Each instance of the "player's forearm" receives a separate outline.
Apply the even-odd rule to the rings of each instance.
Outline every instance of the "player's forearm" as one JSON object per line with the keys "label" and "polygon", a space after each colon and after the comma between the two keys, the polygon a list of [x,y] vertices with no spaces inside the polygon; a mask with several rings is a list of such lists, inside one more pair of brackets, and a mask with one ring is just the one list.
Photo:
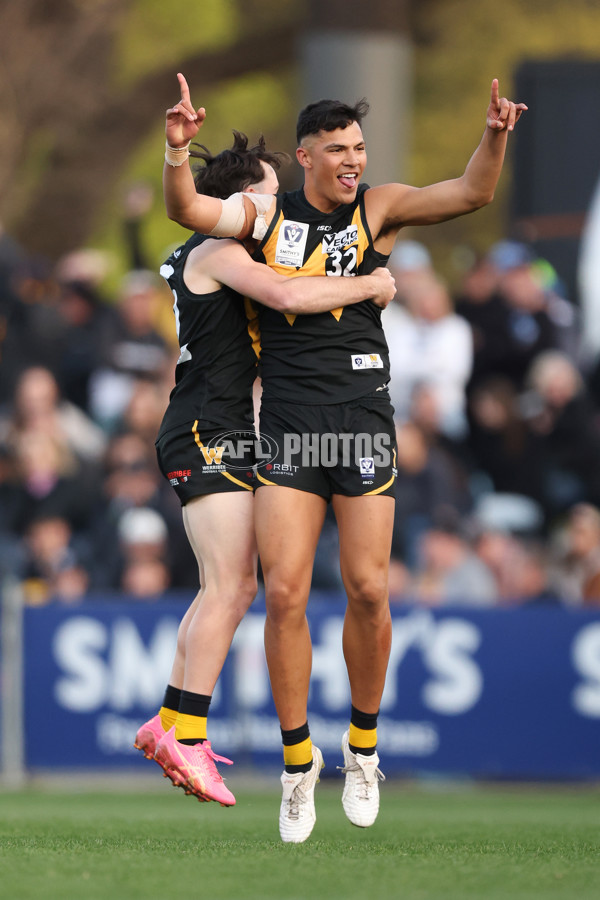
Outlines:
{"label": "player's forearm", "polygon": [[486,127],[484,134],[479,145],[470,160],[461,179],[466,202],[471,209],[477,209],[491,202],[502,170],[505,154],[508,134],[506,130],[498,132]]}
{"label": "player's forearm", "polygon": [[377,279],[372,275],[351,277],[303,276],[286,280],[286,284],[281,287],[280,297],[286,312],[298,314],[306,314],[317,313],[354,304],[374,296],[378,289]]}
{"label": "player's forearm", "polygon": [[188,161],[179,166],[172,166],[165,162],[163,172],[163,188],[165,205],[168,217],[184,227],[200,233],[209,233],[215,226],[219,218],[221,210],[221,201],[215,198],[200,195],[196,191],[192,173]]}

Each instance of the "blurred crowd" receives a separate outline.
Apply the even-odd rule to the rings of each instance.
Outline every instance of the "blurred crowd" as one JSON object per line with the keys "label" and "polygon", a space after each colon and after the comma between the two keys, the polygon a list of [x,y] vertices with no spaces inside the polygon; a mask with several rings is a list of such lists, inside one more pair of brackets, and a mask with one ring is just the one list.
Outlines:
{"label": "blurred crowd", "polygon": [[[439,276],[424,245],[410,241],[399,242],[390,260],[398,295],[383,314],[392,367],[391,394],[396,413],[398,448],[397,512],[392,552],[391,595],[396,603],[492,605],[539,604],[600,605],[600,365],[583,357],[578,313],[550,265],[521,243],[502,241],[467,268],[455,296]],[[157,468],[153,443],[172,387],[178,352],[170,291],[137,252],[132,252],[132,267],[111,296],[105,295],[106,258],[90,249],[69,254],[54,265],[30,257],[5,234],[0,232],[0,577],[20,581],[28,603],[77,603],[92,595],[123,596],[151,601],[173,592],[195,592],[199,573],[184,532],[178,499]],[[341,589],[335,523],[328,513],[312,578],[314,590]]]}

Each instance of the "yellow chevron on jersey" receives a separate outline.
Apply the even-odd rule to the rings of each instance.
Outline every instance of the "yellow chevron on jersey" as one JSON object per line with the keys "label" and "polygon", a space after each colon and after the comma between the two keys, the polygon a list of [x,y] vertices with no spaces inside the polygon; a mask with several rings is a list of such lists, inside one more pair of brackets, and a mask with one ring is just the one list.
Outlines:
{"label": "yellow chevron on jersey", "polygon": [[[279,212],[278,218],[267,239],[261,248],[264,260],[269,267],[286,277],[305,276],[353,276],[357,274],[366,252],[370,245],[369,234],[362,221],[362,205],[356,205],[350,224],[345,223],[339,231],[321,231],[317,236],[320,240],[312,251],[309,243],[307,258],[303,261],[300,254],[305,251],[309,231],[309,225],[285,218],[283,211]],[[328,311],[339,322],[345,307],[339,307]],[[292,327],[297,315],[285,313],[285,318]]]}
{"label": "yellow chevron on jersey", "polygon": [[252,348],[257,358],[260,359],[261,348],[260,339],[259,314],[256,306],[250,298],[244,296],[244,309],[248,324],[247,328],[252,344]]}
{"label": "yellow chevron on jersey", "polygon": [[[330,311],[296,316],[260,306],[261,350],[261,368],[264,396],[301,404],[340,403],[384,390],[389,378],[389,354],[381,323],[381,309],[369,299]],[[290,277],[308,275],[342,277],[369,274],[377,267],[385,265],[388,257],[375,250],[366,215],[364,198],[368,185],[359,185],[355,199],[327,213],[321,212],[307,201],[302,189],[279,196],[276,211],[265,236],[253,255],[254,259],[268,265],[278,273]],[[355,365],[358,360],[377,360],[377,365]]]}

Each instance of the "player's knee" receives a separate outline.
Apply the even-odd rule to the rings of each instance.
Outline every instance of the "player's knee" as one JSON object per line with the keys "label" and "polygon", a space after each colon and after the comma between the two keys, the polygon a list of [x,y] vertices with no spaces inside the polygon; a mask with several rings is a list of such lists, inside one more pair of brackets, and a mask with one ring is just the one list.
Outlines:
{"label": "player's knee", "polygon": [[377,617],[383,614],[388,608],[388,591],[387,578],[383,575],[370,573],[362,577],[354,577],[346,587],[348,602],[353,608],[370,617]]}
{"label": "player's knee", "polygon": [[221,587],[219,593],[222,604],[231,617],[241,620],[251,605],[256,595],[258,587],[256,573],[252,573],[242,574]]}
{"label": "player's knee", "polygon": [[267,618],[270,624],[279,626],[293,623],[304,619],[307,599],[303,591],[299,590],[290,579],[280,578],[270,578],[266,586],[266,602]]}

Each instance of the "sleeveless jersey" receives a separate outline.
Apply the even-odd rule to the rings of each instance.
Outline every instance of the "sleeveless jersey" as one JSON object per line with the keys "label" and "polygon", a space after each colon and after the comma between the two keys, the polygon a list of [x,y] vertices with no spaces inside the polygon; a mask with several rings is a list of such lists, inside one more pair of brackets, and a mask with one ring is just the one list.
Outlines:
{"label": "sleeveless jersey", "polygon": [[190,251],[210,238],[196,233],[182,246],[175,250],[160,268],[160,273],[167,281],[174,295],[174,311],[180,347],[180,354],[175,371],[175,384],[159,432],[159,437],[178,426],[197,419],[201,428],[253,429],[254,415],[252,397],[252,386],[256,375],[257,353],[253,346],[250,318],[252,314],[240,294],[225,286],[214,292],[200,295],[190,292],[183,279],[184,267]]}
{"label": "sleeveless jersey", "polygon": [[[357,399],[384,387],[389,380],[389,354],[381,323],[381,310],[369,300],[323,313],[295,316],[260,307],[261,371],[263,382],[263,396],[305,404],[332,404]],[[280,195],[274,217],[263,240],[255,252],[254,258],[288,277],[304,275],[349,276],[368,274],[376,267],[385,265],[388,258],[375,250],[365,215],[364,198],[368,185],[360,185],[354,202],[340,206],[327,215],[308,204],[302,190]]]}

